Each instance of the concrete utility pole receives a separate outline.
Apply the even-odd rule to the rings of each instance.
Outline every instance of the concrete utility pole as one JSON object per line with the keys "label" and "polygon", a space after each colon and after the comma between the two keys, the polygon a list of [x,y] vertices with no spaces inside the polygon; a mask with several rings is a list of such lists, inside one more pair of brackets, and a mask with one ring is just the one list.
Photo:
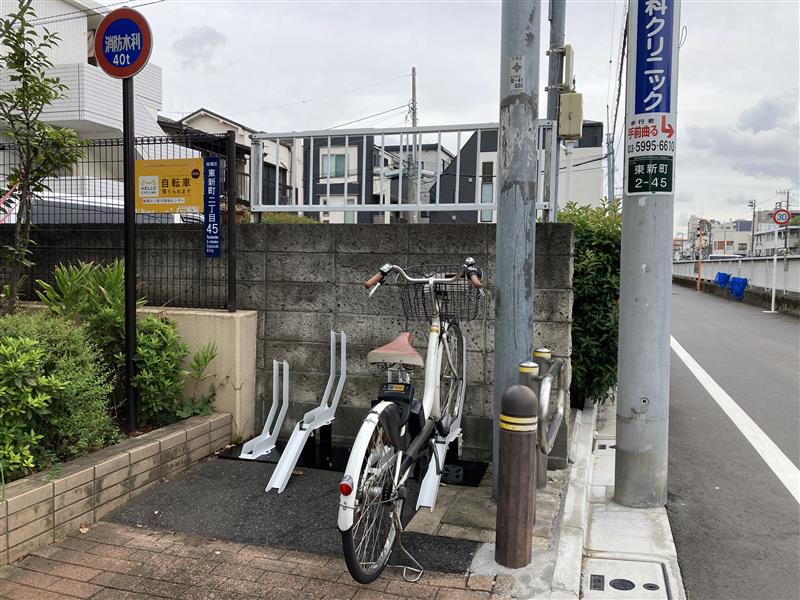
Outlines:
{"label": "concrete utility pole", "polygon": [[[534,265],[537,174],[537,145],[535,121],[538,116],[541,0],[503,0],[501,23],[501,76],[498,153],[498,208],[496,233],[495,350],[495,376],[493,406],[493,473],[498,475],[500,400],[505,390],[517,382],[517,366],[521,361],[530,360],[533,348],[534,306]],[[497,480],[495,475],[492,489],[496,498]]]}
{"label": "concrete utility pole", "polygon": [[[563,49],[565,41],[565,30],[566,0],[550,0],[548,18],[550,25],[547,100],[547,110],[546,119],[557,122],[549,135],[557,135],[559,111],[559,101],[563,83],[570,84],[570,82],[563,82]],[[557,204],[558,197],[560,149],[554,153],[546,152],[545,158],[544,201],[549,203],[550,208],[543,212],[543,221],[555,221],[556,215],[551,214]],[[555,161],[555,170],[556,176],[552,183],[552,190],[549,175],[551,171],[551,161]],[[551,140],[547,138],[545,147],[549,149],[551,145]]]}
{"label": "concrete utility pole", "polygon": [[641,0],[629,0],[625,144],[625,180],[623,202],[616,455],[615,462],[615,501],[628,507],[657,507],[665,504],[667,495],[670,339],[671,313],[671,245],[673,225],[678,63],[678,35],[680,28],[680,0],[664,0],[658,3]]}
{"label": "concrete utility pole", "polygon": [[748,206],[752,207],[753,211],[753,215],[751,225],[750,253],[749,255],[753,257],[754,251],[754,239],[756,220],[756,209],[757,203],[756,199],[753,199],[748,202]]}
{"label": "concrete utility pole", "polygon": [[608,202],[612,202],[614,198],[614,135],[612,131],[607,134],[607,196]]}
{"label": "concrete utility pole", "polygon": [[417,128],[417,105],[416,82],[416,67],[412,65],[412,95],[411,106],[412,126]]}

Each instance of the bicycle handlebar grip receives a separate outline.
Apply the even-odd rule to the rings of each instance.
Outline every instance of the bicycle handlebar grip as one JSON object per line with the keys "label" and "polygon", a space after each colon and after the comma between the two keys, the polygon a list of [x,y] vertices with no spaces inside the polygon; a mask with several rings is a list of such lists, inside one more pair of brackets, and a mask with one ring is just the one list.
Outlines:
{"label": "bicycle handlebar grip", "polygon": [[373,276],[364,283],[365,288],[369,289],[378,284],[385,278],[385,274],[380,271]]}

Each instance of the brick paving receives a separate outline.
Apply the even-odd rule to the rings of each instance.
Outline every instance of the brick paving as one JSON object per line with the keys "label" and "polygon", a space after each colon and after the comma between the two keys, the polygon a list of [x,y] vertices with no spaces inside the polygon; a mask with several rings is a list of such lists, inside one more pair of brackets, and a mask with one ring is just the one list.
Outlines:
{"label": "brick paving", "polygon": [[44,600],[70,598],[90,598],[94,600],[141,600],[155,598],[168,598],[172,600],[226,600],[255,598],[296,600],[317,599],[389,600],[414,599],[456,600],[497,600],[508,597],[514,580],[506,575],[491,577],[481,575],[426,572],[418,583],[404,582],[399,570],[387,569],[377,581],[367,586],[359,585],[351,579],[341,558],[234,543],[207,538],[99,522],[85,534],[77,533],[34,551],[20,560],[0,568],[0,597],[4,600]]}

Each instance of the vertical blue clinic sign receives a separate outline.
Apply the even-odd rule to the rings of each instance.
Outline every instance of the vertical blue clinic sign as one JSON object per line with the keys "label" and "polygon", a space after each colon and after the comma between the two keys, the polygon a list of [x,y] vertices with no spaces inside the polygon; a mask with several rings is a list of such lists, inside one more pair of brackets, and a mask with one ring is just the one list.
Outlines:
{"label": "vertical blue clinic sign", "polygon": [[219,189],[220,183],[219,177],[220,173],[220,158],[213,157],[204,159],[204,217],[205,257],[210,258],[219,258],[221,254]]}
{"label": "vertical blue clinic sign", "polygon": [[673,36],[675,4],[674,0],[642,0],[638,2],[637,23],[635,90],[635,114],[651,113],[671,113],[671,108]]}

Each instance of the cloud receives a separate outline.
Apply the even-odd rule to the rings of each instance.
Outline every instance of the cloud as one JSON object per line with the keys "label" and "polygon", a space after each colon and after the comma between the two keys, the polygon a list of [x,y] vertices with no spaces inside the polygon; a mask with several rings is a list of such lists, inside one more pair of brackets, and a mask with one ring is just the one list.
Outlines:
{"label": "cloud", "polygon": [[796,185],[799,181],[800,149],[798,142],[800,127],[798,123],[798,94],[796,90],[785,94],[765,97],[751,107],[741,112],[735,124],[708,126],[688,126],[689,144],[696,149],[705,150],[710,155],[725,162],[734,169],[749,176],[787,179]]}
{"label": "cloud", "polygon": [[172,45],[172,49],[181,57],[181,64],[184,69],[201,68],[207,72],[213,70],[213,60],[209,60],[220,47],[226,45],[228,39],[215,28],[206,25],[190,27],[183,36],[179,37]]}

